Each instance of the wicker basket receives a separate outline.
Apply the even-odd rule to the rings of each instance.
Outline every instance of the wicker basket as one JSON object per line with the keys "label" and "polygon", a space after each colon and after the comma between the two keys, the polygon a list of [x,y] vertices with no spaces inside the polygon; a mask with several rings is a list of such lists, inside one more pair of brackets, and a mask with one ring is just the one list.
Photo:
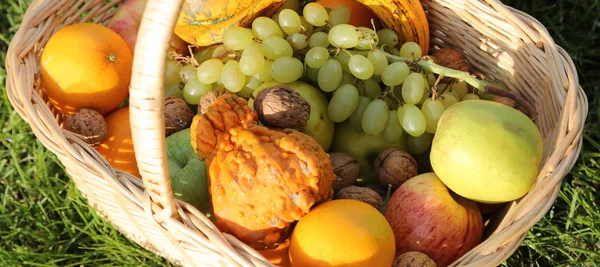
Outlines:
{"label": "wicker basket", "polygon": [[[135,151],[143,181],[129,174],[112,168],[97,151],[72,133],[60,128],[62,116],[47,102],[40,86],[38,68],[41,51],[51,35],[65,25],[81,22],[103,23],[112,16],[113,7],[122,1],[90,0],[67,0],[59,1],[37,0],[32,3],[9,47],[6,62],[8,74],[7,93],[12,105],[24,120],[28,123],[40,142],[58,157],[90,205],[122,233],[142,246],[176,264],[186,266],[272,266],[265,258],[232,236],[222,233],[201,213],[189,204],[174,200],[170,187],[166,162],[163,113],[164,92],[161,86],[167,47],[182,0],[150,0],[144,13],[134,57],[133,74],[130,91],[130,112]],[[539,113],[537,124],[542,133],[545,146],[543,164],[533,188],[525,197],[509,204],[487,228],[486,239],[478,246],[457,260],[453,265],[478,266],[496,266],[509,257],[518,247],[531,227],[540,220],[553,204],[559,190],[561,181],[577,160],[582,142],[582,131],[588,108],[586,96],[579,85],[576,70],[568,54],[555,44],[543,25],[525,13],[510,8],[495,0],[422,0],[430,23],[432,49],[448,46],[460,47],[474,67],[489,78],[505,82],[511,90],[517,91],[533,103]]]}

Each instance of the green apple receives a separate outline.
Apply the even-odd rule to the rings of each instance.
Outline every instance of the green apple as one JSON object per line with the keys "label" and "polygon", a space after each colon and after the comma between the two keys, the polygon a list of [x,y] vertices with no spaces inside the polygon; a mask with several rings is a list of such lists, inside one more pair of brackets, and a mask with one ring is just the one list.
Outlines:
{"label": "green apple", "polygon": [[166,139],[166,151],[169,174],[171,181],[171,187],[175,198],[185,202],[194,206],[212,220],[212,207],[208,190],[208,178],[206,165],[204,161],[200,161],[197,155],[191,145],[190,140],[190,127],[170,135]]}
{"label": "green apple", "polygon": [[481,100],[471,100],[457,103],[445,111],[439,120],[437,131],[432,142],[430,157],[432,168],[437,175],[451,190],[464,197],[482,203],[500,203],[515,200],[525,195],[531,188],[538,174],[543,153],[543,143],[541,135],[537,127],[526,115],[515,109],[496,102]]}
{"label": "green apple", "polygon": [[370,135],[363,132],[356,131],[348,121],[336,125],[335,133],[331,149],[331,152],[346,152],[355,158],[359,164],[360,170],[359,178],[356,184],[363,185],[379,183],[375,171],[374,166],[375,160],[380,152],[387,148],[395,148],[406,151],[406,138],[407,134],[404,134],[400,141],[393,143],[389,143],[385,142],[382,134],[376,135]]}
{"label": "green apple", "polygon": [[[325,151],[329,151],[334,134],[335,124],[328,116],[328,106],[329,102],[321,90],[305,82],[300,81],[284,84],[299,93],[310,105],[310,116],[306,126],[302,132],[314,138],[321,146]],[[265,82],[255,90],[252,94],[255,97],[262,89],[283,84],[273,80]],[[253,99],[249,99],[248,103],[251,108],[253,108]]]}

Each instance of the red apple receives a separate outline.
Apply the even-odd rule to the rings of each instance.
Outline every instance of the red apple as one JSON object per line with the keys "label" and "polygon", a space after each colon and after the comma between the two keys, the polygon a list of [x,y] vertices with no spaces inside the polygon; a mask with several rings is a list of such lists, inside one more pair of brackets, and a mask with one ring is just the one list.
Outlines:
{"label": "red apple", "polygon": [[388,202],[384,215],[392,227],[396,242],[397,255],[411,251],[418,251],[426,254],[435,261],[438,267],[447,266],[474,247],[479,244],[483,230],[483,222],[481,213],[476,203],[453,193],[442,182],[434,172],[419,175],[410,179],[403,184],[393,193]]}
{"label": "red apple", "polygon": [[[121,36],[126,42],[133,54],[142,16],[147,2],[147,0],[129,0],[118,7],[114,15],[107,23],[107,27],[109,28]],[[182,55],[188,54],[187,43],[174,34],[173,33],[170,44],[171,49]]]}

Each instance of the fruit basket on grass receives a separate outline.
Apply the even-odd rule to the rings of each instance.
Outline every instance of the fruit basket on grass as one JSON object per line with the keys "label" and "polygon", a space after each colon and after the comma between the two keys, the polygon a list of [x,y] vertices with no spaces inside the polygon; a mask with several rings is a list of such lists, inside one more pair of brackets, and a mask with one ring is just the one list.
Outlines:
{"label": "fruit basket on grass", "polygon": [[544,26],[528,15],[496,1],[413,1],[328,0],[305,3],[297,1],[196,1],[192,0],[66,1],[37,1],[32,2],[7,52],[7,93],[11,103],[42,143],[58,157],[90,205],[124,235],[175,264],[187,266],[403,266],[417,262],[424,266],[496,266],[512,255],[531,227],[552,207],[562,180],[578,157],[588,103],[568,54],[553,42]]}

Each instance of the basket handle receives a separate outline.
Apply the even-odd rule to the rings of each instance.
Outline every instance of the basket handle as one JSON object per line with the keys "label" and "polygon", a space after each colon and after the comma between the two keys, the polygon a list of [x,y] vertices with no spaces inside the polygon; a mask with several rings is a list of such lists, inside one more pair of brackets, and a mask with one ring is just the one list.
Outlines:
{"label": "basket handle", "polygon": [[131,81],[129,91],[130,120],[133,144],[137,164],[144,184],[152,202],[157,204],[163,210],[154,215],[155,219],[159,222],[178,215],[168,173],[166,154],[166,144],[164,127],[164,101],[165,95],[163,83],[168,46],[182,5],[183,0],[148,0],[143,13],[135,47]]}

